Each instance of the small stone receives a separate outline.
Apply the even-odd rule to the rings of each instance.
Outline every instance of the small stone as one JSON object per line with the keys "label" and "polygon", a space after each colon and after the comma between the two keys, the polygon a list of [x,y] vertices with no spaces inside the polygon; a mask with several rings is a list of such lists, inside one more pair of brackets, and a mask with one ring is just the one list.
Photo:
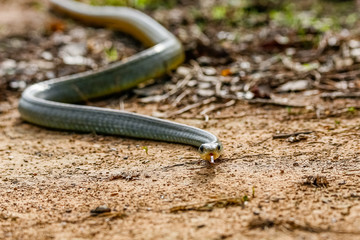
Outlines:
{"label": "small stone", "polygon": [[96,216],[103,213],[110,212],[111,212],[111,209],[105,205],[103,205],[96,207],[97,208],[91,210],[90,213],[92,216]]}
{"label": "small stone", "polygon": [[247,99],[253,99],[255,95],[253,95],[255,94],[250,91],[248,91],[244,94],[244,98]]}
{"label": "small stone", "polygon": [[251,65],[250,66],[250,62],[244,61],[240,63],[240,67],[243,69],[250,69]]}
{"label": "small stone", "polygon": [[50,61],[53,60],[53,56],[50,52],[46,51],[45,51],[41,53],[41,57],[46,60]]}
{"label": "small stone", "polygon": [[360,41],[352,39],[353,40],[348,41],[350,42],[348,43],[350,48],[360,48]]}
{"label": "small stone", "polygon": [[177,73],[178,74],[184,77],[190,74],[191,70],[192,69],[185,67],[182,66],[178,67],[176,71]]}
{"label": "small stone", "polygon": [[290,40],[289,39],[287,36],[277,35],[275,36],[275,40],[278,44],[283,45],[288,44]]}
{"label": "small stone", "polygon": [[255,215],[260,215],[260,211],[258,210],[254,210],[253,213]]}
{"label": "small stone", "polygon": [[190,80],[187,84],[188,87],[193,87],[197,85],[198,83],[198,81],[196,80]]}
{"label": "small stone", "polygon": [[19,81],[13,81],[9,83],[10,88],[15,89],[21,89],[19,90],[25,89],[26,85],[26,82],[21,80]]}
{"label": "small stone", "polygon": [[17,65],[16,61],[12,59],[7,59],[0,63],[0,76],[3,76],[7,74],[7,75],[11,75],[15,73],[15,69]]}
{"label": "small stone", "polygon": [[50,79],[55,78],[55,73],[52,71],[47,71],[45,74],[46,79]]}
{"label": "small stone", "polygon": [[338,43],[338,39],[335,37],[330,37],[328,40],[328,44],[331,46],[336,46]]}
{"label": "small stone", "polygon": [[294,81],[290,81],[284,84],[277,88],[277,92],[287,92],[298,91],[302,91],[308,89],[309,85],[309,81],[307,80],[296,80]]}
{"label": "small stone", "polygon": [[1,63],[1,67],[5,69],[10,69],[15,68],[17,63],[16,62],[15,60],[11,59],[7,59],[5,60]]}
{"label": "small stone", "polygon": [[87,52],[86,44],[82,43],[71,43],[60,48],[59,53],[59,57],[63,60],[65,64],[72,65],[90,65],[94,63],[92,59],[84,57],[84,56]]}
{"label": "small stone", "polygon": [[360,55],[360,48],[354,48],[356,49],[352,49],[350,53],[352,55],[350,56],[356,57]]}
{"label": "small stone", "polygon": [[212,76],[216,75],[217,72],[215,68],[211,67],[205,67],[203,68],[202,69],[202,70],[205,75]]}
{"label": "small stone", "polygon": [[208,89],[212,87],[212,84],[209,82],[202,82],[198,83],[198,88],[201,89]]}
{"label": "small stone", "polygon": [[212,61],[210,57],[204,56],[200,56],[202,57],[197,58],[197,62],[201,65],[208,65],[212,63]]}
{"label": "small stone", "polygon": [[208,97],[215,96],[215,91],[210,89],[199,89],[198,92],[199,95],[203,97]]}

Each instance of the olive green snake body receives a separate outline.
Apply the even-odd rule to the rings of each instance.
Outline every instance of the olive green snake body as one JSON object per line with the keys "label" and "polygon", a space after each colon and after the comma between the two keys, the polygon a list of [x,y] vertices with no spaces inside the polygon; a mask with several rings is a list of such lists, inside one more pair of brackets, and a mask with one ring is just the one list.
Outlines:
{"label": "olive green snake body", "polygon": [[23,119],[31,123],[49,128],[116,135],[186,144],[198,147],[201,157],[212,162],[219,157],[222,151],[222,144],[215,135],[203,130],[182,124],[129,112],[75,104],[85,100],[123,91],[133,87],[148,79],[157,77],[175,68],[183,61],[184,55],[182,45],[175,36],[150,17],[134,9],[123,7],[96,7],[69,0],[51,0],[52,7],[73,17],[89,23],[105,25],[113,27],[129,33],[144,43],[149,48],[122,61],[111,64],[98,70],[85,72],[49,80],[29,86],[23,93],[19,103],[19,111]]}

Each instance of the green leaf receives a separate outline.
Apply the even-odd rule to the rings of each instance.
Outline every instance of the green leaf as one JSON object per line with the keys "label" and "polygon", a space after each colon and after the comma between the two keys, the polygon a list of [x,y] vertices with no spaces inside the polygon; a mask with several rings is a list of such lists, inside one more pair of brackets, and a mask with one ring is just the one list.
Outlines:
{"label": "green leaf", "polygon": [[140,147],[145,151],[146,155],[148,155],[148,148],[149,147],[145,146]]}
{"label": "green leaf", "polygon": [[211,13],[213,18],[213,19],[217,20],[221,20],[225,18],[226,16],[227,10],[226,6],[214,6],[212,9]]}
{"label": "green leaf", "polygon": [[118,53],[116,49],[117,48],[112,47],[111,48],[105,49],[105,53],[107,58],[109,62],[112,62],[118,60]]}

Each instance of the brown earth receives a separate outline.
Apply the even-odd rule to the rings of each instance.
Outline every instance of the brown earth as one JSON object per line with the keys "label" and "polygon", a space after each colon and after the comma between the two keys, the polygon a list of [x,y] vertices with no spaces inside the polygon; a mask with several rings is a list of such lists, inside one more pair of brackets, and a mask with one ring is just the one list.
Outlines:
{"label": "brown earth", "polygon": [[[360,121],[358,112],[349,111],[318,119],[315,113],[265,105],[251,105],[241,101],[212,115],[208,122],[183,114],[173,120],[205,129],[214,133],[223,141],[225,154],[214,166],[200,160],[194,148],[182,145],[109,136],[48,130],[23,122],[16,109],[18,94],[9,92],[5,101],[0,102],[0,156],[0,239],[360,239]],[[300,93],[288,96],[306,103],[337,107],[360,104],[358,100],[336,100],[332,102],[324,102],[319,98],[307,97]],[[159,104],[140,104],[133,98],[125,103],[125,109],[149,115],[159,108]],[[292,133],[300,131],[312,131],[297,142],[290,143],[289,138],[272,139],[279,133]],[[89,211],[104,205],[112,211],[94,216]],[[118,100],[113,98],[96,104],[111,106],[117,105]]]}

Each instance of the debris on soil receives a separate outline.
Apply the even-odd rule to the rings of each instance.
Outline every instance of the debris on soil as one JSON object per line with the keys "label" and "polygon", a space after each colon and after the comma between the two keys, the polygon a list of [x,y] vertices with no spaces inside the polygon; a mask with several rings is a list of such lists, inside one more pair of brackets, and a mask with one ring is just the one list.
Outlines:
{"label": "debris on soil", "polygon": [[[267,229],[275,227],[282,229],[286,229],[288,231],[293,231],[298,230],[302,231],[315,233],[328,232],[334,232],[336,233],[337,231],[326,228],[314,226],[312,226],[308,223],[304,224],[300,224],[295,222],[292,220],[273,220],[265,218],[260,217],[256,217],[251,220],[248,226],[248,228],[252,230],[255,229],[267,230]],[[352,233],[350,232],[341,232],[341,231],[337,233],[350,234]],[[355,231],[354,234],[358,234]]]}
{"label": "debris on soil", "polygon": [[202,204],[195,204],[185,205],[173,207],[170,210],[171,213],[174,213],[188,211],[211,211],[217,208],[225,208],[233,206],[239,206],[244,207],[245,203],[249,201],[249,199],[245,194],[243,197],[237,198],[227,198],[215,200],[207,201],[206,203]]}
{"label": "debris on soil", "polygon": [[280,93],[283,92],[289,92],[302,91],[307,89],[310,87],[309,82],[308,80],[293,80],[295,81],[291,81],[284,83],[285,84],[279,86],[276,90],[276,91]]}
{"label": "debris on soil", "polygon": [[255,104],[270,105],[278,106],[290,108],[306,108],[307,106],[303,104],[301,104],[297,102],[292,102],[288,100],[290,99],[284,98],[267,99],[263,99],[257,98],[255,99],[249,99],[247,102],[251,104]]}
{"label": "debris on soil", "polygon": [[331,100],[339,98],[360,98],[360,92],[347,92],[349,93],[341,92],[331,92],[329,93],[325,93],[321,94],[321,98],[326,99],[331,99]]}
{"label": "debris on soil", "polygon": [[[218,165],[206,168],[192,147],[130,138],[56,131],[41,128],[21,121],[17,109],[18,101],[24,88],[34,83],[71,74],[98,69],[115,61],[123,60],[145,49],[139,42],[123,34],[108,29],[85,26],[63,16],[55,16],[47,11],[47,0],[1,1],[0,21],[0,212],[0,239],[66,239],[70,238],[99,239],[135,238],[144,239],[254,239],[258,238],[279,239],[337,239],[344,236],[348,239],[358,239],[360,220],[359,166],[360,158],[359,125],[360,59],[359,10],[355,5],[357,1],[229,1],[223,0],[171,1],[157,0],[152,2],[174,2],[174,8],[146,8],[145,12],[156,19],[180,39],[186,52],[186,60],[178,69],[162,77],[150,80],[137,88],[102,99],[90,100],[85,104],[162,117],[173,117],[175,121],[205,129],[219,136],[226,150]],[[112,210],[91,216],[88,210],[106,203]],[[289,144],[286,139],[298,140],[312,136],[311,132],[316,133],[316,140]],[[224,196],[242,196],[238,193],[248,193],[252,201],[243,197],[214,200]],[[269,141],[274,133],[287,133],[276,140]],[[107,4],[115,2],[107,0],[85,1],[96,4],[100,2]],[[18,10],[8,12],[7,4]],[[307,186],[328,188],[319,191]],[[299,182],[299,176],[312,175]],[[24,14],[25,10],[33,11],[33,15]],[[116,2],[150,2],[145,0]],[[147,146],[150,154],[140,146]],[[121,209],[129,211],[129,218]],[[313,172],[326,175],[317,177]]]}
{"label": "debris on soil", "polygon": [[302,132],[287,133],[281,134],[277,134],[272,136],[273,139],[282,139],[291,137],[295,137],[300,135],[304,135],[313,133],[313,131],[300,131]]}
{"label": "debris on soil", "polygon": [[146,155],[150,154],[148,152],[149,148],[146,146],[144,146],[140,147],[144,150]]}
{"label": "debris on soil", "polygon": [[96,216],[100,214],[111,212],[111,210],[108,206],[104,205],[100,205],[102,206],[99,206],[94,209],[90,210],[91,217],[92,216]]}
{"label": "debris on soil", "polygon": [[326,177],[325,176],[321,176],[317,175],[318,176],[305,176],[306,181],[302,184],[316,187],[325,188],[329,187],[329,183]]}
{"label": "debris on soil", "polygon": [[127,181],[139,180],[140,178],[140,172],[123,172],[116,174],[112,175],[109,179],[109,181],[117,180],[118,179],[123,179]]}
{"label": "debris on soil", "polygon": [[300,141],[305,140],[309,137],[307,135],[303,134],[298,134],[300,135],[292,136],[291,136],[288,138],[287,139],[288,142],[291,143],[299,142]]}
{"label": "debris on soil", "polygon": [[273,220],[267,219],[263,219],[259,217],[252,219],[249,223],[248,228],[251,229],[255,229],[259,228],[263,230],[274,227],[275,226],[275,222]]}
{"label": "debris on soil", "polygon": [[127,217],[128,215],[122,212],[115,212],[107,211],[109,212],[95,213],[91,213],[90,217],[86,219],[90,219],[95,217],[98,218],[105,218],[107,222],[108,221],[111,221],[119,219],[123,219]]}

